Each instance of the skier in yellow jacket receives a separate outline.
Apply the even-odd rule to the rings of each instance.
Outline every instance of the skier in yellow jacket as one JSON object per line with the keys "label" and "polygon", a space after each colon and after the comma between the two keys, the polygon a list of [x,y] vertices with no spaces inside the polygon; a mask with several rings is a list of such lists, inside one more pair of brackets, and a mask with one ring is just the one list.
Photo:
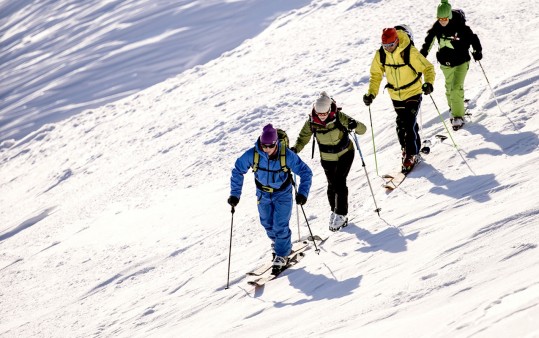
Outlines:
{"label": "skier in yellow jacket", "polygon": [[[396,130],[402,153],[402,171],[407,174],[419,159],[418,155],[421,145],[417,116],[421,103],[421,94],[429,95],[433,90],[433,85],[435,78],[434,66],[414,47],[408,33],[404,30],[392,28],[384,28],[382,36],[382,46],[376,53],[373,59],[370,70],[370,81],[368,91],[363,97],[364,102],[368,107],[377,95],[385,72],[387,80],[387,88],[395,110],[397,114],[396,121]],[[424,83],[421,82],[424,77]]]}

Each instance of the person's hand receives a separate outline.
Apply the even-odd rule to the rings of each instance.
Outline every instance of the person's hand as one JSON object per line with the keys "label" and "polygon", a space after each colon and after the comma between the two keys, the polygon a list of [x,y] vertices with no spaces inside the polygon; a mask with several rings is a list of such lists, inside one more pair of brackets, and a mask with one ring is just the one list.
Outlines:
{"label": "person's hand", "polygon": [[366,106],[368,106],[373,102],[374,98],[375,98],[373,94],[365,94],[363,97],[363,101]]}
{"label": "person's hand", "polygon": [[424,93],[424,95],[428,95],[432,93],[433,91],[433,85],[427,82],[422,85],[422,89]]}
{"label": "person's hand", "polygon": [[351,131],[356,130],[354,129],[358,126],[357,122],[353,119],[349,119],[348,126],[348,130]]}
{"label": "person's hand", "polygon": [[472,55],[475,61],[480,61],[482,58],[482,52],[480,51],[476,51],[472,52]]}
{"label": "person's hand", "polygon": [[307,197],[306,197],[303,195],[298,193],[297,195],[296,193],[296,203],[299,205],[304,205],[307,201]]}
{"label": "person's hand", "polygon": [[236,207],[239,202],[239,198],[238,198],[234,196],[230,196],[227,201],[229,205],[233,206],[231,207]]}

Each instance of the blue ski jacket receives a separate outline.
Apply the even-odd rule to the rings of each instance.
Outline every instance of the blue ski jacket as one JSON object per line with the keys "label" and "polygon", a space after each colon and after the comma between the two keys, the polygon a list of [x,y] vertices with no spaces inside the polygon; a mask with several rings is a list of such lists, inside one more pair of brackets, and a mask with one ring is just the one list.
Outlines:
{"label": "blue ski jacket", "polygon": [[[261,185],[272,188],[277,190],[287,183],[289,178],[290,173],[282,170],[279,155],[274,159],[270,159],[268,155],[261,149],[257,140],[254,147],[249,149],[236,160],[234,168],[232,169],[231,182],[231,191],[230,195],[240,198],[244,179],[244,176],[254,164],[254,151],[258,152],[260,157],[258,170],[254,173],[255,179]],[[304,163],[298,155],[289,149],[286,149],[286,166],[300,177],[300,184],[298,188],[298,193],[308,198],[308,196],[312,182],[312,172],[308,165]],[[277,154],[281,153],[279,149],[283,146],[279,140],[278,145]]]}

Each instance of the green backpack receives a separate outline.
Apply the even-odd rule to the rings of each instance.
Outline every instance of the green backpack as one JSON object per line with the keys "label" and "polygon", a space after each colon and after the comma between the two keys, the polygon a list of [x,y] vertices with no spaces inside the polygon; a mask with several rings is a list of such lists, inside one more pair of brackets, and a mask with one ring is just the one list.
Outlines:
{"label": "green backpack", "polygon": [[[286,150],[289,146],[289,139],[286,132],[284,130],[277,128],[277,133],[279,142],[281,143],[280,154],[279,153],[281,167],[281,171],[286,172],[290,171],[286,164]],[[254,157],[253,162],[252,171],[255,172],[259,169],[260,154],[255,149],[254,153]],[[266,170],[265,168],[261,170]]]}

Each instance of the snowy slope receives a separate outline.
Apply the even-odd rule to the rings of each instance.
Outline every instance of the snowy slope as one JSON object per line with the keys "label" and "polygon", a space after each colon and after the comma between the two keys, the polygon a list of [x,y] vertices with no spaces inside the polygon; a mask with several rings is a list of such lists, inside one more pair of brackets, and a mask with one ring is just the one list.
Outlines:
{"label": "snowy slope", "polygon": [[[472,122],[443,142],[435,142],[430,153],[398,190],[386,195],[378,175],[397,168],[399,151],[394,130],[394,114],[387,93],[380,94],[371,107],[377,163],[374,156],[369,111],[360,100],[368,85],[368,71],[382,28],[406,21],[413,29],[419,44],[435,18],[436,1],[419,7],[414,1],[284,1],[274,7],[257,7],[261,1],[201,1],[160,2],[155,8],[142,1],[100,1],[82,11],[74,1],[58,1],[28,17],[25,7],[1,2],[3,27],[24,17],[24,26],[44,27],[41,18],[54,18],[57,8],[72,9],[73,20],[64,20],[51,53],[66,56],[31,66],[33,48],[21,53],[2,53],[2,75],[22,90],[3,90],[1,116],[14,116],[15,125],[3,125],[0,156],[0,336],[11,337],[143,337],[319,336],[492,337],[538,337],[539,305],[538,210],[536,174],[539,120],[537,116],[538,38],[532,34],[539,21],[534,1],[488,2],[457,1],[454,6],[465,8],[469,23],[485,46],[482,64],[500,105],[496,103],[479,63],[472,62],[465,88],[472,103]],[[349,114],[368,125],[369,130],[359,141],[374,192],[372,196],[358,155],[349,178],[352,224],[323,243],[320,256],[310,250],[300,264],[261,290],[248,287],[244,273],[269,258],[269,241],[259,225],[251,173],[246,176],[243,194],[233,219],[230,289],[226,290],[231,214],[227,203],[230,170],[236,158],[255,141],[263,125],[270,122],[296,137],[319,90],[328,90]],[[196,9],[197,16],[210,19],[210,29],[202,25],[188,37],[174,35],[154,49],[132,47],[140,42],[117,45],[115,33],[100,34],[97,40],[92,30],[81,30],[76,39],[70,39],[79,22],[131,22],[135,17],[146,23],[139,33],[154,37],[180,29],[174,15],[183,18],[181,8]],[[315,172],[314,183],[305,209],[312,231],[323,236],[328,235],[326,185],[318,157],[310,158],[310,147],[300,154]],[[423,137],[447,134],[439,116],[448,119],[441,71],[436,63],[437,77],[432,98],[424,97],[422,113]],[[88,68],[84,76],[62,71],[59,63],[87,60],[96,49],[122,59]],[[67,102],[48,94],[25,107],[20,98],[42,90],[52,82]],[[181,41],[200,42],[202,53],[170,53]],[[292,216],[294,239],[308,234],[304,219]],[[244,13],[241,28],[223,19],[230,8]],[[23,39],[3,29],[2,45]],[[122,77],[120,91],[99,81]],[[146,78],[124,76],[136,68],[149,70]],[[92,108],[73,115],[73,106],[84,107],[97,96]],[[42,124],[64,112],[71,116],[59,122]],[[174,64],[172,74],[151,69]],[[270,18],[285,11],[266,27],[260,18]],[[373,197],[382,210],[379,218],[374,211]],[[149,50],[162,64],[148,62]],[[89,77],[98,81],[90,84],[93,94],[86,92]],[[13,133],[35,124],[18,138]]]}

